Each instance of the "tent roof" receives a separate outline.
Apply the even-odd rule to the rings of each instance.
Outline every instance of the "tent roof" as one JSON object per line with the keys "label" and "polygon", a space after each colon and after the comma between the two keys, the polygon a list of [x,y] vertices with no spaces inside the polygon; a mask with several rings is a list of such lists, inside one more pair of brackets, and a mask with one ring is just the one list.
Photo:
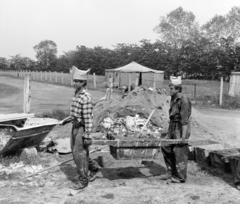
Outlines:
{"label": "tent roof", "polygon": [[160,71],[152,69],[149,68],[141,65],[133,61],[133,62],[130,63],[124,66],[114,69],[108,69],[104,71],[108,71],[121,72],[143,72],[148,73],[146,72],[159,73],[164,73],[164,71]]}

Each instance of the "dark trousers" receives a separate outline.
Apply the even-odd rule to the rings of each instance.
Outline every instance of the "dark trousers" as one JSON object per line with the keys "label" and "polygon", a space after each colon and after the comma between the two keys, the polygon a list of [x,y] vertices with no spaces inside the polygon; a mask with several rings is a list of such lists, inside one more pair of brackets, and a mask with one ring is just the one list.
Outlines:
{"label": "dark trousers", "polygon": [[167,146],[162,146],[161,149],[164,159],[164,160],[166,164],[167,170],[171,172],[172,176],[174,176],[178,177],[181,181],[185,181],[187,178],[187,172],[188,156],[189,150],[188,145],[171,145]]}
{"label": "dark trousers", "polygon": [[84,184],[88,184],[88,179],[89,171],[95,171],[98,169],[98,165],[97,162],[96,162],[89,157],[89,151],[88,147],[84,146],[83,136],[84,132],[84,127],[82,126],[73,125],[72,129],[71,140],[71,147],[74,161],[75,161],[77,167],[77,171],[79,176],[79,180]]}

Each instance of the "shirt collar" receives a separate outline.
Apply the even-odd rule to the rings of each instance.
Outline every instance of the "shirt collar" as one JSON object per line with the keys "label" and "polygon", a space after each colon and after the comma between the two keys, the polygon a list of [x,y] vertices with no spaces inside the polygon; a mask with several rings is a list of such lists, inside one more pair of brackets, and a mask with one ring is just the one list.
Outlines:
{"label": "shirt collar", "polygon": [[175,99],[172,101],[176,102],[178,100],[176,99],[181,99],[182,97],[182,93],[178,92],[176,95]]}
{"label": "shirt collar", "polygon": [[79,90],[76,94],[75,92],[75,97],[77,95],[81,95],[85,93],[86,91],[86,89],[84,89],[80,91]]}

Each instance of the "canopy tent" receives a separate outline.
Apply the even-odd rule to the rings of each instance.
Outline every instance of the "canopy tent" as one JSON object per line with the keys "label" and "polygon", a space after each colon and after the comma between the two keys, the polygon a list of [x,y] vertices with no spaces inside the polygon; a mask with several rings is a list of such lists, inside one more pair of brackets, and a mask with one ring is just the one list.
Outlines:
{"label": "canopy tent", "polygon": [[133,61],[133,62],[130,63],[124,66],[114,69],[109,69],[105,71],[118,72],[125,72],[130,73],[134,72],[135,73],[139,72],[144,73],[159,73],[163,74],[164,72],[165,71],[160,71],[152,69],[149,68],[139,64]]}
{"label": "canopy tent", "polygon": [[144,66],[137,63],[133,61],[133,62],[121,67],[113,69],[106,69],[105,71],[105,75],[107,78],[108,82],[112,81],[115,87],[121,87],[126,86],[124,87],[129,87],[134,84],[135,86],[142,85],[146,86],[147,87],[154,87],[154,86],[158,87],[162,87],[163,85],[164,75],[164,71],[155,70]]}

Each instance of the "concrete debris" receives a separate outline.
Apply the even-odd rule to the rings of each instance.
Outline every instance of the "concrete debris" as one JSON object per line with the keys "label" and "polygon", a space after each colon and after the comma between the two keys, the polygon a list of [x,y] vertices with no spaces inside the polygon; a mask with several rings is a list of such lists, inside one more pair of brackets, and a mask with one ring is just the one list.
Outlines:
{"label": "concrete debris", "polygon": [[25,171],[23,172],[28,173],[34,173],[43,169],[44,168],[40,165],[24,165],[24,164],[22,161],[17,163],[12,163],[8,166],[2,166],[2,168],[0,168],[0,174],[4,174],[8,175],[21,172]]}
{"label": "concrete debris", "polygon": [[52,123],[56,123],[57,125],[58,121],[58,120],[51,118],[28,118],[25,123],[24,126],[24,127],[35,126],[46,124]]}
{"label": "concrete debris", "polygon": [[[147,120],[146,118],[141,118],[137,113],[134,117],[130,116],[115,118],[108,117],[104,118],[102,122],[100,124],[102,127],[114,133],[118,134],[124,132],[141,132],[142,130],[143,125],[145,124]],[[146,127],[145,131],[148,133],[152,133],[159,134],[162,128],[155,126],[150,122],[149,122]]]}
{"label": "concrete debris", "polygon": [[9,133],[9,129],[7,128],[0,128],[0,151],[4,148],[7,143],[11,138],[11,135]]}
{"label": "concrete debris", "polygon": [[71,153],[72,151],[71,152],[70,142],[70,138],[59,138],[61,139],[57,139],[56,142],[57,146],[56,144],[56,150],[60,153]]}
{"label": "concrete debris", "polygon": [[43,169],[44,168],[40,165],[35,165],[37,166],[31,165],[26,165],[28,166],[24,166],[23,169],[24,169],[26,173],[34,173],[39,171]]}
{"label": "concrete debris", "polygon": [[19,150],[20,155],[20,159],[23,161],[32,161],[37,159],[38,157],[37,149],[34,147],[28,147],[30,148],[26,148]]}
{"label": "concrete debris", "polygon": [[51,137],[50,138],[49,136],[45,138],[37,148],[38,151],[41,152],[47,152],[50,147],[51,150],[48,152],[54,152],[52,151],[51,147],[55,146],[56,144]]}

